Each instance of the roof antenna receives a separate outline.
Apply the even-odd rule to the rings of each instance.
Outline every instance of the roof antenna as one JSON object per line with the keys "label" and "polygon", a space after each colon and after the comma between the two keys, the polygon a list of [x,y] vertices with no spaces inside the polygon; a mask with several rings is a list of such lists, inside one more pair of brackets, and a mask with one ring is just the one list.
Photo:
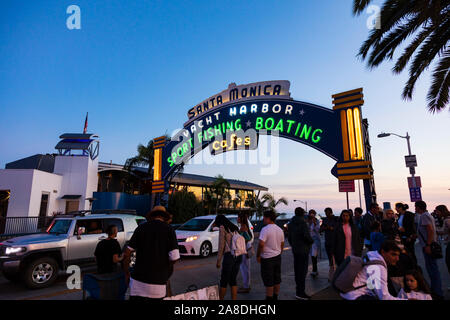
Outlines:
{"label": "roof antenna", "polygon": [[87,133],[88,119],[88,112],[87,112],[84,125],[83,134],[86,134]]}

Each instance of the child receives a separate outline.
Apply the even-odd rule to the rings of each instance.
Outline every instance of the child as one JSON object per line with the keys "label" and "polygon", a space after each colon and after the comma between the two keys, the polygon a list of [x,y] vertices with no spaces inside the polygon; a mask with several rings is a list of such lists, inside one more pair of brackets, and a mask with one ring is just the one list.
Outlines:
{"label": "child", "polygon": [[405,273],[404,282],[404,288],[401,289],[398,295],[399,298],[405,298],[415,300],[432,300],[429,287],[425,281],[422,274],[417,270],[410,270]]}
{"label": "child", "polygon": [[381,231],[381,223],[377,221],[374,221],[370,228],[371,232],[370,237],[370,242],[372,246],[372,250],[375,251],[379,251],[383,242],[385,241],[385,237]]}

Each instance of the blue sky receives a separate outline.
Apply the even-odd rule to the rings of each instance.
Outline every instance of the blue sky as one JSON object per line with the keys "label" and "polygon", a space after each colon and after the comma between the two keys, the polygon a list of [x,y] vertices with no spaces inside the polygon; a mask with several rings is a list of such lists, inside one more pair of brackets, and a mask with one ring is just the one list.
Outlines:
{"label": "blue sky", "polygon": [[[448,167],[450,133],[448,126],[450,115],[447,110],[435,116],[426,111],[426,95],[430,80],[429,73],[424,74],[418,83],[413,101],[404,102],[400,97],[407,73],[395,77],[390,70],[392,62],[370,72],[355,55],[369,32],[366,25],[368,13],[356,18],[351,15],[352,1],[261,0],[225,1],[131,1],[117,0],[89,1],[81,0],[27,1],[3,0],[0,5],[0,35],[2,42],[0,49],[0,167],[11,161],[37,153],[52,153],[61,133],[82,131],[85,114],[89,111],[89,130],[101,136],[100,160],[121,163],[135,154],[137,145],[180,127],[187,120],[186,113],[191,106],[224,89],[232,82],[240,84],[268,80],[290,80],[292,98],[330,107],[332,94],[364,86],[365,101],[363,116],[369,118],[376,186],[380,202],[409,201],[406,179],[408,172],[403,159],[407,151],[405,141],[395,137],[377,139],[376,135],[382,131],[410,133],[413,153],[417,154],[419,165],[416,173],[422,177],[424,198],[433,206],[441,203],[450,204],[450,171]],[[345,196],[337,192],[337,180],[329,174],[334,161],[306,146],[283,139],[281,143],[281,167],[277,176],[260,176],[258,166],[190,165],[185,171],[208,175],[223,174],[227,177],[256,182],[269,187],[276,197],[285,196],[290,200],[303,199],[319,211],[329,205],[338,210],[345,206]],[[66,9],[71,3],[81,7],[81,30],[68,30],[66,26]],[[350,195],[352,208],[359,204],[357,193]],[[292,200],[289,206],[280,210],[292,211],[295,206]]]}

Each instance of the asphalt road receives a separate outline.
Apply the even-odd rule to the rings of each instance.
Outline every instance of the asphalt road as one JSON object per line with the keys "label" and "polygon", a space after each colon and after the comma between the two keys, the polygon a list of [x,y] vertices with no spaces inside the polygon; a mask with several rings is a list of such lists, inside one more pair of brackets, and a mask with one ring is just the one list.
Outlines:
{"label": "asphalt road", "polygon": [[[180,260],[175,266],[174,274],[170,280],[173,294],[177,294],[184,293],[190,285],[195,285],[199,288],[210,286],[218,284],[220,274],[220,270],[216,268],[217,255],[215,254],[207,258],[187,257]],[[82,299],[82,290],[68,289],[66,283],[67,276],[60,276],[57,281],[50,287],[42,289],[31,290],[19,283],[11,283],[0,275],[0,300],[78,300]],[[295,288],[292,253],[288,246],[283,253],[282,258],[282,291],[280,295],[280,299],[294,299]],[[239,299],[252,300],[264,299],[264,289],[260,275],[260,267],[255,258],[251,261],[252,289],[250,293],[239,295]],[[308,291],[311,295],[324,289],[328,286],[327,276],[328,268],[327,260],[322,260],[319,264],[319,276],[315,279],[309,277],[307,281]],[[240,274],[238,277],[238,285],[242,284]],[[94,268],[85,272],[95,272],[95,266]]]}
{"label": "asphalt road", "polygon": [[[217,254],[214,254],[207,258],[186,257],[181,259],[175,266],[175,271],[170,281],[174,295],[186,292],[187,288],[191,285],[195,285],[199,288],[202,288],[218,284],[220,272],[216,267]],[[67,276],[60,276],[55,284],[48,288],[33,290],[27,288],[20,284],[11,283],[0,275],[0,300],[78,300],[82,299],[82,290],[68,290],[66,283]],[[324,250],[322,250],[322,258],[319,263],[319,276],[314,279],[309,276],[307,278],[307,294],[314,295],[314,299],[334,300],[339,298],[333,290],[327,289],[329,285],[327,278],[328,274],[328,261]],[[282,281],[280,299],[285,300],[289,300],[294,299],[295,287],[292,252],[288,246],[283,253],[282,258]],[[257,300],[264,299],[264,289],[260,275],[260,267],[254,257],[251,262],[252,288],[250,294],[239,294],[238,298],[244,300]],[[450,299],[450,293],[447,289],[450,285],[450,276],[447,271],[443,258],[439,262],[442,278],[444,292],[446,299]],[[422,254],[417,245],[416,252],[419,260],[419,264],[423,266],[423,261]],[[238,285],[242,284],[240,274],[238,277]],[[85,272],[95,272],[95,267]],[[425,271],[425,276],[428,281],[428,276]],[[226,298],[229,299],[229,292]]]}

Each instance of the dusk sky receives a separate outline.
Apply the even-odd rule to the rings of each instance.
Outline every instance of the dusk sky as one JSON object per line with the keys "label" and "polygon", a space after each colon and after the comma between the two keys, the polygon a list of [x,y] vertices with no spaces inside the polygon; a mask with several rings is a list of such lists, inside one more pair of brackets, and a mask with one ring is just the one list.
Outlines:
{"label": "dusk sky", "polygon": [[[60,134],[68,132],[82,132],[85,116],[89,112],[89,131],[100,135],[100,161],[123,164],[126,159],[135,155],[137,145],[182,127],[187,118],[187,110],[203,100],[227,88],[229,83],[243,84],[268,80],[290,80],[292,98],[331,108],[331,94],[363,87],[365,104],[362,108],[363,117],[369,119],[375,182],[380,205],[384,202],[409,201],[407,178],[409,171],[405,166],[404,157],[407,153],[406,140],[395,137],[378,139],[376,135],[383,131],[411,135],[412,152],[418,157],[417,175],[422,177],[422,196],[432,209],[439,204],[450,205],[450,114],[448,109],[438,114],[430,114],[426,108],[426,94],[431,81],[428,71],[419,79],[412,102],[402,100],[401,93],[408,74],[392,75],[393,62],[388,62],[371,71],[357,57],[358,49],[369,33],[366,22],[370,15],[366,13],[357,18],[352,15],[352,0],[309,1],[305,0],[177,1],[74,0],[32,1],[2,0],[0,6],[0,38],[0,169],[9,162],[38,153],[53,153]],[[280,169],[277,175],[261,176],[259,165],[187,165],[185,172],[245,180],[267,186],[276,197],[285,196],[290,202],[288,208],[280,207],[279,211],[292,212],[296,205],[292,199],[305,200],[320,213],[327,205],[339,212],[345,205],[345,194],[339,193],[337,179],[329,173],[336,161],[307,146],[283,139],[280,145]],[[81,8],[81,30],[70,30],[66,27],[67,7],[74,4]],[[359,206],[358,192],[350,195],[351,207]]]}

